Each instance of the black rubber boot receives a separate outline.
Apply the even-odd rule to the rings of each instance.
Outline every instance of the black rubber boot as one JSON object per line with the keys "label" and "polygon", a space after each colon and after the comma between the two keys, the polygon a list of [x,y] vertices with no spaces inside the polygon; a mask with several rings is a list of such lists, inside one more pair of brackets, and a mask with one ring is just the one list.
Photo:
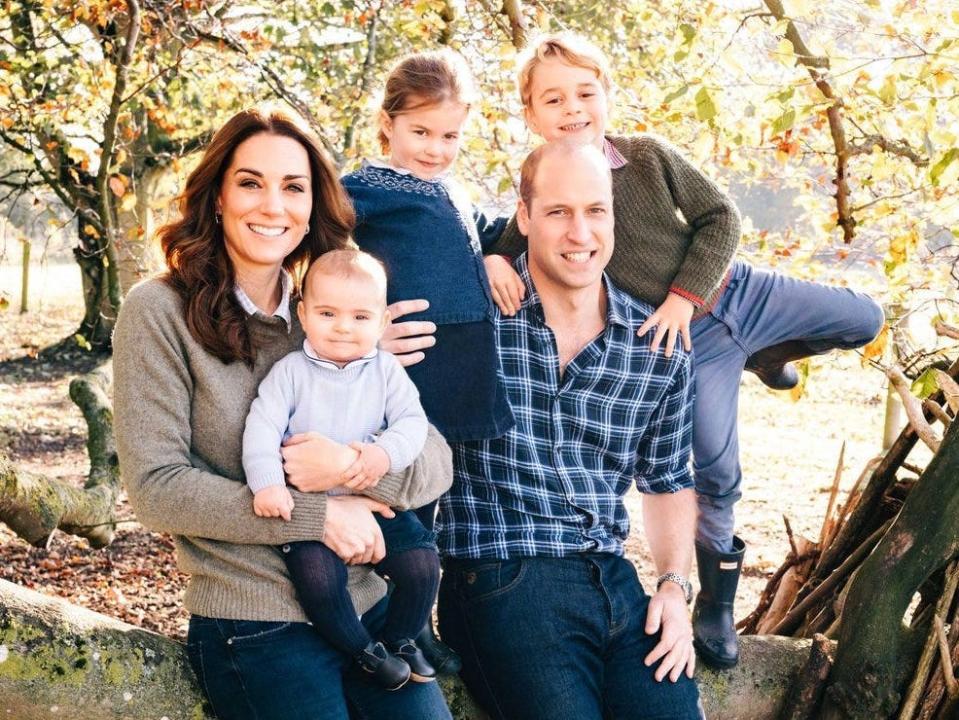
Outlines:
{"label": "black rubber boot", "polygon": [[428,662],[435,670],[436,674],[451,675],[458,674],[462,666],[460,657],[454,650],[437,638],[432,627],[432,623],[428,622],[414,640],[416,644],[422,652]]}
{"label": "black rubber boot", "polygon": [[423,652],[412,639],[404,639],[390,645],[389,650],[397,657],[407,663],[410,669],[410,679],[415,682],[430,682],[436,679],[436,670],[425,657]]}
{"label": "black rubber boot", "polygon": [[390,691],[399,690],[410,678],[412,672],[406,662],[387,651],[382,642],[371,641],[367,647],[356,656],[355,660],[359,667],[371,676],[372,681]]}
{"label": "black rubber boot", "polygon": [[701,587],[696,599],[693,615],[694,645],[698,656],[706,665],[716,668],[731,668],[737,664],[739,657],[738,637],[735,628],[733,608],[746,545],[739,537],[734,537],[732,553],[721,553],[696,543],[696,552],[699,578]]}
{"label": "black rubber boot", "polygon": [[796,386],[799,380],[798,372],[791,361],[808,357],[817,353],[804,342],[796,340],[791,340],[757,351],[748,357],[744,369],[753,373],[767,386],[776,390],[789,390]]}

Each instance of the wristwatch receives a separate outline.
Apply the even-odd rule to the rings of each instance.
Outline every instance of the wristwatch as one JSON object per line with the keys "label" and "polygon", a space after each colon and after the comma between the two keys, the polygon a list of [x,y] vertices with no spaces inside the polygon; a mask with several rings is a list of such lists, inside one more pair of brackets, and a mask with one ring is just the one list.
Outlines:
{"label": "wristwatch", "polygon": [[680,586],[683,590],[687,604],[691,602],[693,597],[693,588],[691,582],[685,577],[677,573],[671,572],[667,572],[660,576],[657,581],[656,588],[658,592],[663,583],[668,582],[672,582]]}

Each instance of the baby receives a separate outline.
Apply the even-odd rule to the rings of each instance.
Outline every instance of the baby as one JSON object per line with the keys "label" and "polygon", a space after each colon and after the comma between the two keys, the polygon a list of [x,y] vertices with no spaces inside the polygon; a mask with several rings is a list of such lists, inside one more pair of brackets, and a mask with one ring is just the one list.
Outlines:
{"label": "baby", "polygon": [[[247,482],[254,495],[254,510],[257,516],[290,519],[294,501],[285,484],[280,447],[284,439],[297,433],[315,432],[358,451],[357,472],[328,494],[346,494],[373,486],[388,472],[398,472],[409,466],[423,449],[428,424],[415,387],[395,357],[376,348],[390,317],[386,309],[386,276],[382,264],[367,253],[351,249],[329,251],[311,263],[303,282],[303,297],[296,310],[306,336],[302,349],[278,361],[261,383],[246,422],[243,443],[243,463]],[[346,564],[325,544],[313,541],[284,544],[281,549],[300,601],[313,625],[327,641],[351,657],[383,687],[395,691],[409,679],[421,682],[433,681],[436,673],[412,639],[426,623],[439,582],[439,562],[432,533],[424,528],[413,512],[406,511],[387,519],[376,516],[383,533],[387,555],[377,566],[395,585],[381,639],[374,640],[357,616],[347,589]]]}

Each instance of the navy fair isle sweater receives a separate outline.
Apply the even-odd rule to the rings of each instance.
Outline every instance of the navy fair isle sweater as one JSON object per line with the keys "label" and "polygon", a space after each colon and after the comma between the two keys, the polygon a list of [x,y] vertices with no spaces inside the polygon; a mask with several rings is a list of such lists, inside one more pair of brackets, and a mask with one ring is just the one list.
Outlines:
{"label": "navy fair isle sweater", "polygon": [[506,225],[506,218],[490,220],[473,208],[462,188],[449,178],[425,180],[392,168],[365,163],[360,169],[343,177],[342,182],[352,201],[358,218],[354,238],[358,246],[384,262],[388,275],[388,303],[409,299],[426,298],[430,303],[429,310],[403,318],[446,324],[474,322],[489,318],[493,306],[481,253],[496,241]]}

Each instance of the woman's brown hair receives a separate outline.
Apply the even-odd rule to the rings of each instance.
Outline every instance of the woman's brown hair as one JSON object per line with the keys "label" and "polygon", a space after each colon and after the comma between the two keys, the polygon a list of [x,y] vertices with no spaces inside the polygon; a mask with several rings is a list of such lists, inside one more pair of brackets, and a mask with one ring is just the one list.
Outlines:
{"label": "woman's brown hair", "polygon": [[256,350],[248,332],[246,314],[235,298],[235,270],[225,249],[222,227],[215,219],[215,207],[225,172],[229,167],[237,147],[249,138],[262,133],[288,137],[297,141],[306,150],[310,165],[313,203],[307,232],[302,241],[283,261],[283,267],[289,272],[329,250],[345,247],[355,222],[354,212],[333,165],[315,137],[296,116],[276,108],[251,108],[235,114],[215,134],[198,166],[193,170],[179,199],[180,218],[160,229],[159,236],[168,268],[165,279],[183,299],[186,323],[192,335],[206,351],[227,363],[240,360],[252,367]]}
{"label": "woman's brown hair", "polygon": [[[464,59],[452,50],[445,49],[409,55],[399,61],[392,69],[387,78],[381,110],[392,119],[402,114],[450,101],[470,106],[476,101],[476,91],[471,73]],[[383,153],[389,153],[389,141],[381,128],[378,137]]]}

